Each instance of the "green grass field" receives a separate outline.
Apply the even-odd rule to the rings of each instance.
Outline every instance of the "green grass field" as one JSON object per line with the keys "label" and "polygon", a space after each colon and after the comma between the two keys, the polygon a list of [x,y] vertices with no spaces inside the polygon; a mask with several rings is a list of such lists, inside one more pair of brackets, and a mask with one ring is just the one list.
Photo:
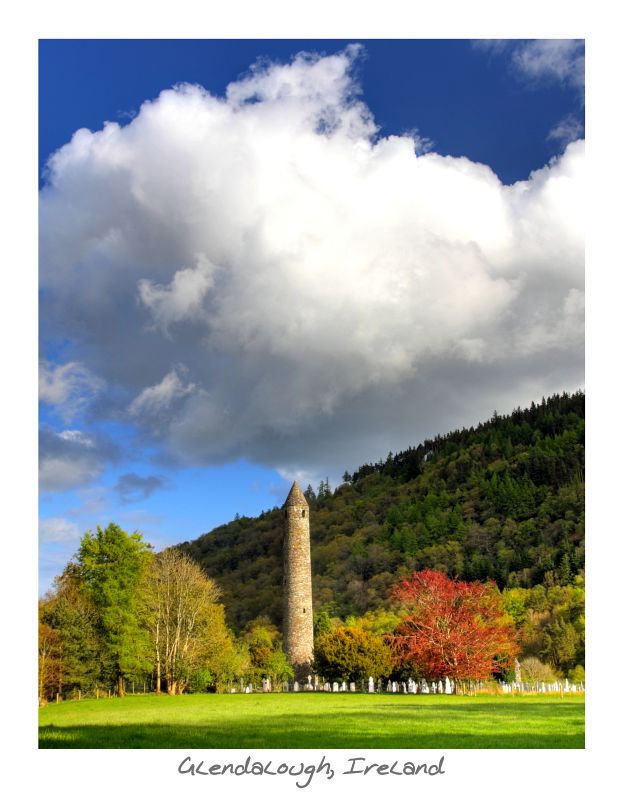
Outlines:
{"label": "green grass field", "polygon": [[149,695],[95,700],[67,701],[40,709],[40,748],[219,748],[223,749],[358,748],[584,748],[584,698],[577,696],[485,696],[469,697],[453,696],[330,694],[187,695],[174,697]]}

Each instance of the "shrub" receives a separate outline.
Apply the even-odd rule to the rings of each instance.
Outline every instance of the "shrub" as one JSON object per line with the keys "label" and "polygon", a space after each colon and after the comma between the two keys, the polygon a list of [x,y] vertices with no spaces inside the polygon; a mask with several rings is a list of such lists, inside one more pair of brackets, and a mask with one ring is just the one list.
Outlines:
{"label": "shrub", "polygon": [[391,649],[383,637],[364,630],[358,626],[340,626],[317,636],[315,648],[315,671],[329,680],[350,681],[366,680],[371,675],[375,680],[386,678],[393,672],[394,660]]}
{"label": "shrub", "polygon": [[543,663],[538,659],[534,657],[529,657],[520,662],[520,667],[522,680],[529,683],[544,682],[549,684],[558,679],[551,666]]}

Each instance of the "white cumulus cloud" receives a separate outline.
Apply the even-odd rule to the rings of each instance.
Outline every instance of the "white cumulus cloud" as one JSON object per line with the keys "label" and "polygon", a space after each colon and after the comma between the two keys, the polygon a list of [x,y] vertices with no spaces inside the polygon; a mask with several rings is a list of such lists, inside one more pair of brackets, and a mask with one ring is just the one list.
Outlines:
{"label": "white cumulus cloud", "polygon": [[555,390],[579,388],[583,376],[584,193],[584,142],[571,142],[561,156],[515,185],[504,185],[488,166],[423,150],[416,135],[380,137],[351,72],[357,48],[330,57],[300,55],[287,65],[261,65],[228,87],[225,98],[212,96],[199,86],[181,85],[144,104],[128,126],[109,123],[99,132],[80,131],[50,159],[48,181],[41,194],[41,282],[48,298],[41,311],[44,335],[70,339],[73,357],[120,391],[109,396],[110,412],[125,413],[174,456],[198,464],[245,457],[278,467],[285,472],[348,468],[419,439]]}
{"label": "white cumulus cloud", "polygon": [[150,310],[155,324],[164,333],[168,334],[170,325],[185,320],[200,319],[202,315],[202,306],[205,295],[213,285],[213,276],[214,266],[200,255],[194,267],[176,271],[169,285],[165,286],[156,285],[148,279],[138,280],[138,291],[141,302]]}

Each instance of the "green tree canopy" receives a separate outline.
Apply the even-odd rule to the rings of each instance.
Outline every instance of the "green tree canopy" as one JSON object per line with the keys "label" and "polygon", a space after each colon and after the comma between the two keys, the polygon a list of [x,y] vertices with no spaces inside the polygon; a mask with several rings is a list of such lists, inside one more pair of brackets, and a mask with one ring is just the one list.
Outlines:
{"label": "green tree canopy", "polygon": [[150,644],[146,626],[140,621],[145,618],[145,580],[152,557],[151,549],[137,532],[129,534],[112,522],[104,530],[98,526],[96,534],[89,532],[84,535],[76,559],[78,574],[83,583],[86,594],[97,610],[97,626],[99,630],[105,664],[105,671],[116,685],[118,694],[124,695],[124,680],[141,676],[151,669]]}
{"label": "green tree canopy", "polygon": [[386,644],[383,637],[366,630],[356,624],[351,626],[338,626],[332,630],[320,634],[316,639],[314,661],[315,671],[328,680],[347,681],[360,681],[372,676],[375,680],[388,677],[392,673],[394,661],[390,647]]}
{"label": "green tree canopy", "polygon": [[265,617],[259,617],[248,625],[243,638],[249,653],[249,671],[248,676],[253,683],[257,683],[263,678],[270,678],[276,688],[280,682],[293,677],[294,671],[282,649],[279,630]]}

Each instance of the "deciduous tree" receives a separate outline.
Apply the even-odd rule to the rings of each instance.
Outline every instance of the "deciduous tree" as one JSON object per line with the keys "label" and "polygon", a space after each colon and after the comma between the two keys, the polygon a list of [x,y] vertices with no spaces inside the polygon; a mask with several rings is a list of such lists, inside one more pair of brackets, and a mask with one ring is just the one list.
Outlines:
{"label": "deciduous tree", "polygon": [[97,631],[98,613],[96,608],[86,595],[75,564],[70,563],[61,575],[55,579],[54,587],[40,603],[40,688],[49,697],[57,693],[63,694],[73,689],[85,691],[95,686],[99,678],[103,659]]}
{"label": "deciduous tree", "polygon": [[244,637],[244,641],[248,649],[250,662],[248,675],[252,683],[257,683],[264,677],[270,678],[274,686],[278,687],[280,682],[294,677],[294,671],[282,649],[279,631],[266,617],[259,617],[248,625]]}
{"label": "deciduous tree", "polygon": [[58,684],[58,664],[59,636],[58,631],[42,620],[42,605],[40,601],[39,608],[38,651],[38,688],[39,704],[44,705]]}
{"label": "deciduous tree", "polygon": [[233,666],[225,663],[223,653],[233,648],[230,634],[225,625],[223,607],[217,603],[219,592],[217,585],[208,577],[197,563],[175,550],[169,549],[154,556],[148,579],[148,617],[155,662],[157,692],[161,691],[161,679],[165,677],[168,694],[181,694],[192,680],[195,685],[212,683],[218,679],[221,671],[231,670]]}
{"label": "deciduous tree", "polygon": [[432,680],[447,677],[460,681],[470,679],[485,679],[510,664],[517,651],[513,628],[504,613],[500,594],[494,583],[466,582],[454,580],[432,569],[413,573],[412,577],[399,583],[393,591],[394,598],[404,608],[404,616],[392,638],[395,650],[401,662],[411,664],[417,673]]}
{"label": "deciduous tree", "polygon": [[318,636],[315,642],[315,671],[329,680],[350,681],[365,680],[371,675],[375,680],[388,677],[393,670],[394,662],[392,651],[385,641],[383,636],[365,630],[359,625],[339,626]]}

